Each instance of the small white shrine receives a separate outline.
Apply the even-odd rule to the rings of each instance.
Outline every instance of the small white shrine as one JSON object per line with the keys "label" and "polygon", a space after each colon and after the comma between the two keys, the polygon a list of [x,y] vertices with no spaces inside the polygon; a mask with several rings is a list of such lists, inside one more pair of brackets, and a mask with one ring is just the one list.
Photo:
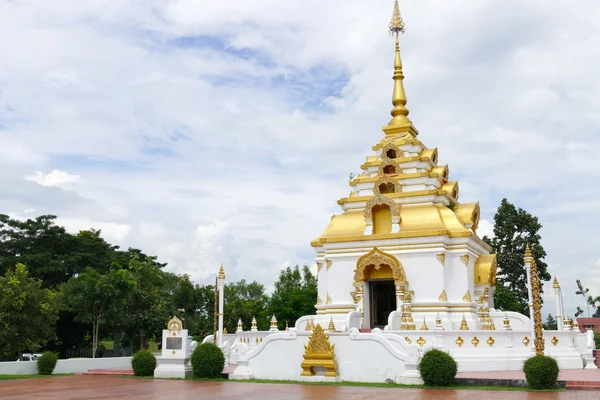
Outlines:
{"label": "small white shrine", "polygon": [[190,359],[195,343],[192,337],[188,336],[188,329],[182,329],[182,323],[177,317],[173,317],[168,323],[167,329],[163,330],[162,339],[162,354],[157,359],[157,366],[154,372],[154,378],[179,378],[183,379],[192,376],[192,368],[190,364]]}
{"label": "small white shrine", "polygon": [[[317,254],[318,292],[315,315],[304,316],[287,332],[243,332],[239,328],[231,347],[231,362],[238,365],[230,379],[333,380],[375,382],[421,383],[417,365],[422,353],[430,347],[447,350],[457,360],[459,371],[522,370],[523,361],[535,354],[534,340],[545,345],[545,354],[555,357],[561,369],[595,368],[588,334],[581,334],[568,321],[557,331],[535,330],[531,318],[514,312],[495,311],[493,300],[496,281],[496,256],[477,234],[480,212],[478,203],[460,203],[458,182],[451,180],[448,166],[440,163],[438,148],[427,148],[419,138],[419,133],[409,118],[398,35],[405,30],[396,0],[390,29],[395,35],[394,81],[392,119],[383,129],[384,137],[372,147],[373,153],[361,167],[362,172],[350,182],[351,191],[348,197],[337,200],[342,212],[333,216],[324,232],[311,243]],[[523,259],[528,276],[535,270],[535,261],[528,251]]]}

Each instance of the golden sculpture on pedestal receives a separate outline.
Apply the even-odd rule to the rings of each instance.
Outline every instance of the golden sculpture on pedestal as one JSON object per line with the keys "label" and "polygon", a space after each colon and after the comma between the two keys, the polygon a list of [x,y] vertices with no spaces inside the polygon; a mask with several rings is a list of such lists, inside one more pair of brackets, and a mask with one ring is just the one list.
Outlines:
{"label": "golden sculpture on pedestal", "polygon": [[328,337],[321,326],[317,324],[313,331],[313,334],[309,337],[309,341],[308,345],[305,345],[305,353],[303,356],[304,360],[301,365],[303,370],[300,376],[316,376],[314,368],[321,368],[325,369],[325,377],[335,377],[339,376],[337,360],[335,360],[334,349],[335,345],[330,345]]}

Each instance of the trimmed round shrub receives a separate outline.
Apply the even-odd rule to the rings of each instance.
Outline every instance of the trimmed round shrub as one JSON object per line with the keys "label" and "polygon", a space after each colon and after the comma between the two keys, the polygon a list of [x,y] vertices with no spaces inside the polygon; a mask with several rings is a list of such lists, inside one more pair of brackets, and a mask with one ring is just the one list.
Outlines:
{"label": "trimmed round shrub", "polygon": [[441,350],[433,349],[426,352],[423,356],[418,365],[421,376],[425,384],[429,386],[450,386],[454,384],[457,371],[457,363],[451,355]]}
{"label": "trimmed round shrub", "polygon": [[156,358],[150,351],[146,350],[140,350],[135,353],[132,359],[132,367],[134,371],[135,376],[154,376],[154,370],[156,367]]}
{"label": "trimmed round shrub", "polygon": [[49,352],[44,352],[42,356],[37,360],[37,364],[38,374],[43,375],[51,375],[57,363],[58,357],[55,353]]}
{"label": "trimmed round shrub", "polygon": [[550,389],[556,387],[559,373],[559,368],[555,359],[551,357],[543,355],[537,355],[530,358],[525,361],[523,370],[526,376],[526,379],[529,387],[533,389]]}
{"label": "trimmed round shrub", "polygon": [[220,378],[225,365],[225,358],[223,353],[219,347],[212,343],[207,343],[197,346],[192,354],[191,359],[194,378],[207,378],[209,379]]}

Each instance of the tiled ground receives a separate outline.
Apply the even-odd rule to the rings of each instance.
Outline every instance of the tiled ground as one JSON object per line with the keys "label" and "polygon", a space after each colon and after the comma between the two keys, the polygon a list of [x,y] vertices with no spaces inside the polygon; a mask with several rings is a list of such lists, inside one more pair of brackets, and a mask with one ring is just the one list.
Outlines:
{"label": "tiled ground", "polygon": [[71,376],[62,377],[0,381],[0,400],[48,399],[67,400],[83,399],[172,400],[209,399],[213,400],[226,399],[241,399],[245,400],[264,399],[283,399],[288,400],[311,399],[333,399],[354,400],[359,399],[398,400],[464,400],[468,399],[487,400],[600,400],[600,391],[578,390],[545,393],[539,392],[525,392],[454,390],[404,389],[361,387],[315,386],[229,382],[205,382],[125,378],[106,376]]}

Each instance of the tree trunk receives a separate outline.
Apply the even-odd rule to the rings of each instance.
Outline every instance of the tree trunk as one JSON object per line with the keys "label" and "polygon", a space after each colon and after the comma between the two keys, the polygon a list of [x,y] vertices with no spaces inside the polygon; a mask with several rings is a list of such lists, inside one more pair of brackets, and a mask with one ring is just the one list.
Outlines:
{"label": "tree trunk", "polygon": [[96,357],[97,344],[98,326],[99,324],[97,319],[93,319],[93,328],[92,347],[92,358],[95,359]]}

